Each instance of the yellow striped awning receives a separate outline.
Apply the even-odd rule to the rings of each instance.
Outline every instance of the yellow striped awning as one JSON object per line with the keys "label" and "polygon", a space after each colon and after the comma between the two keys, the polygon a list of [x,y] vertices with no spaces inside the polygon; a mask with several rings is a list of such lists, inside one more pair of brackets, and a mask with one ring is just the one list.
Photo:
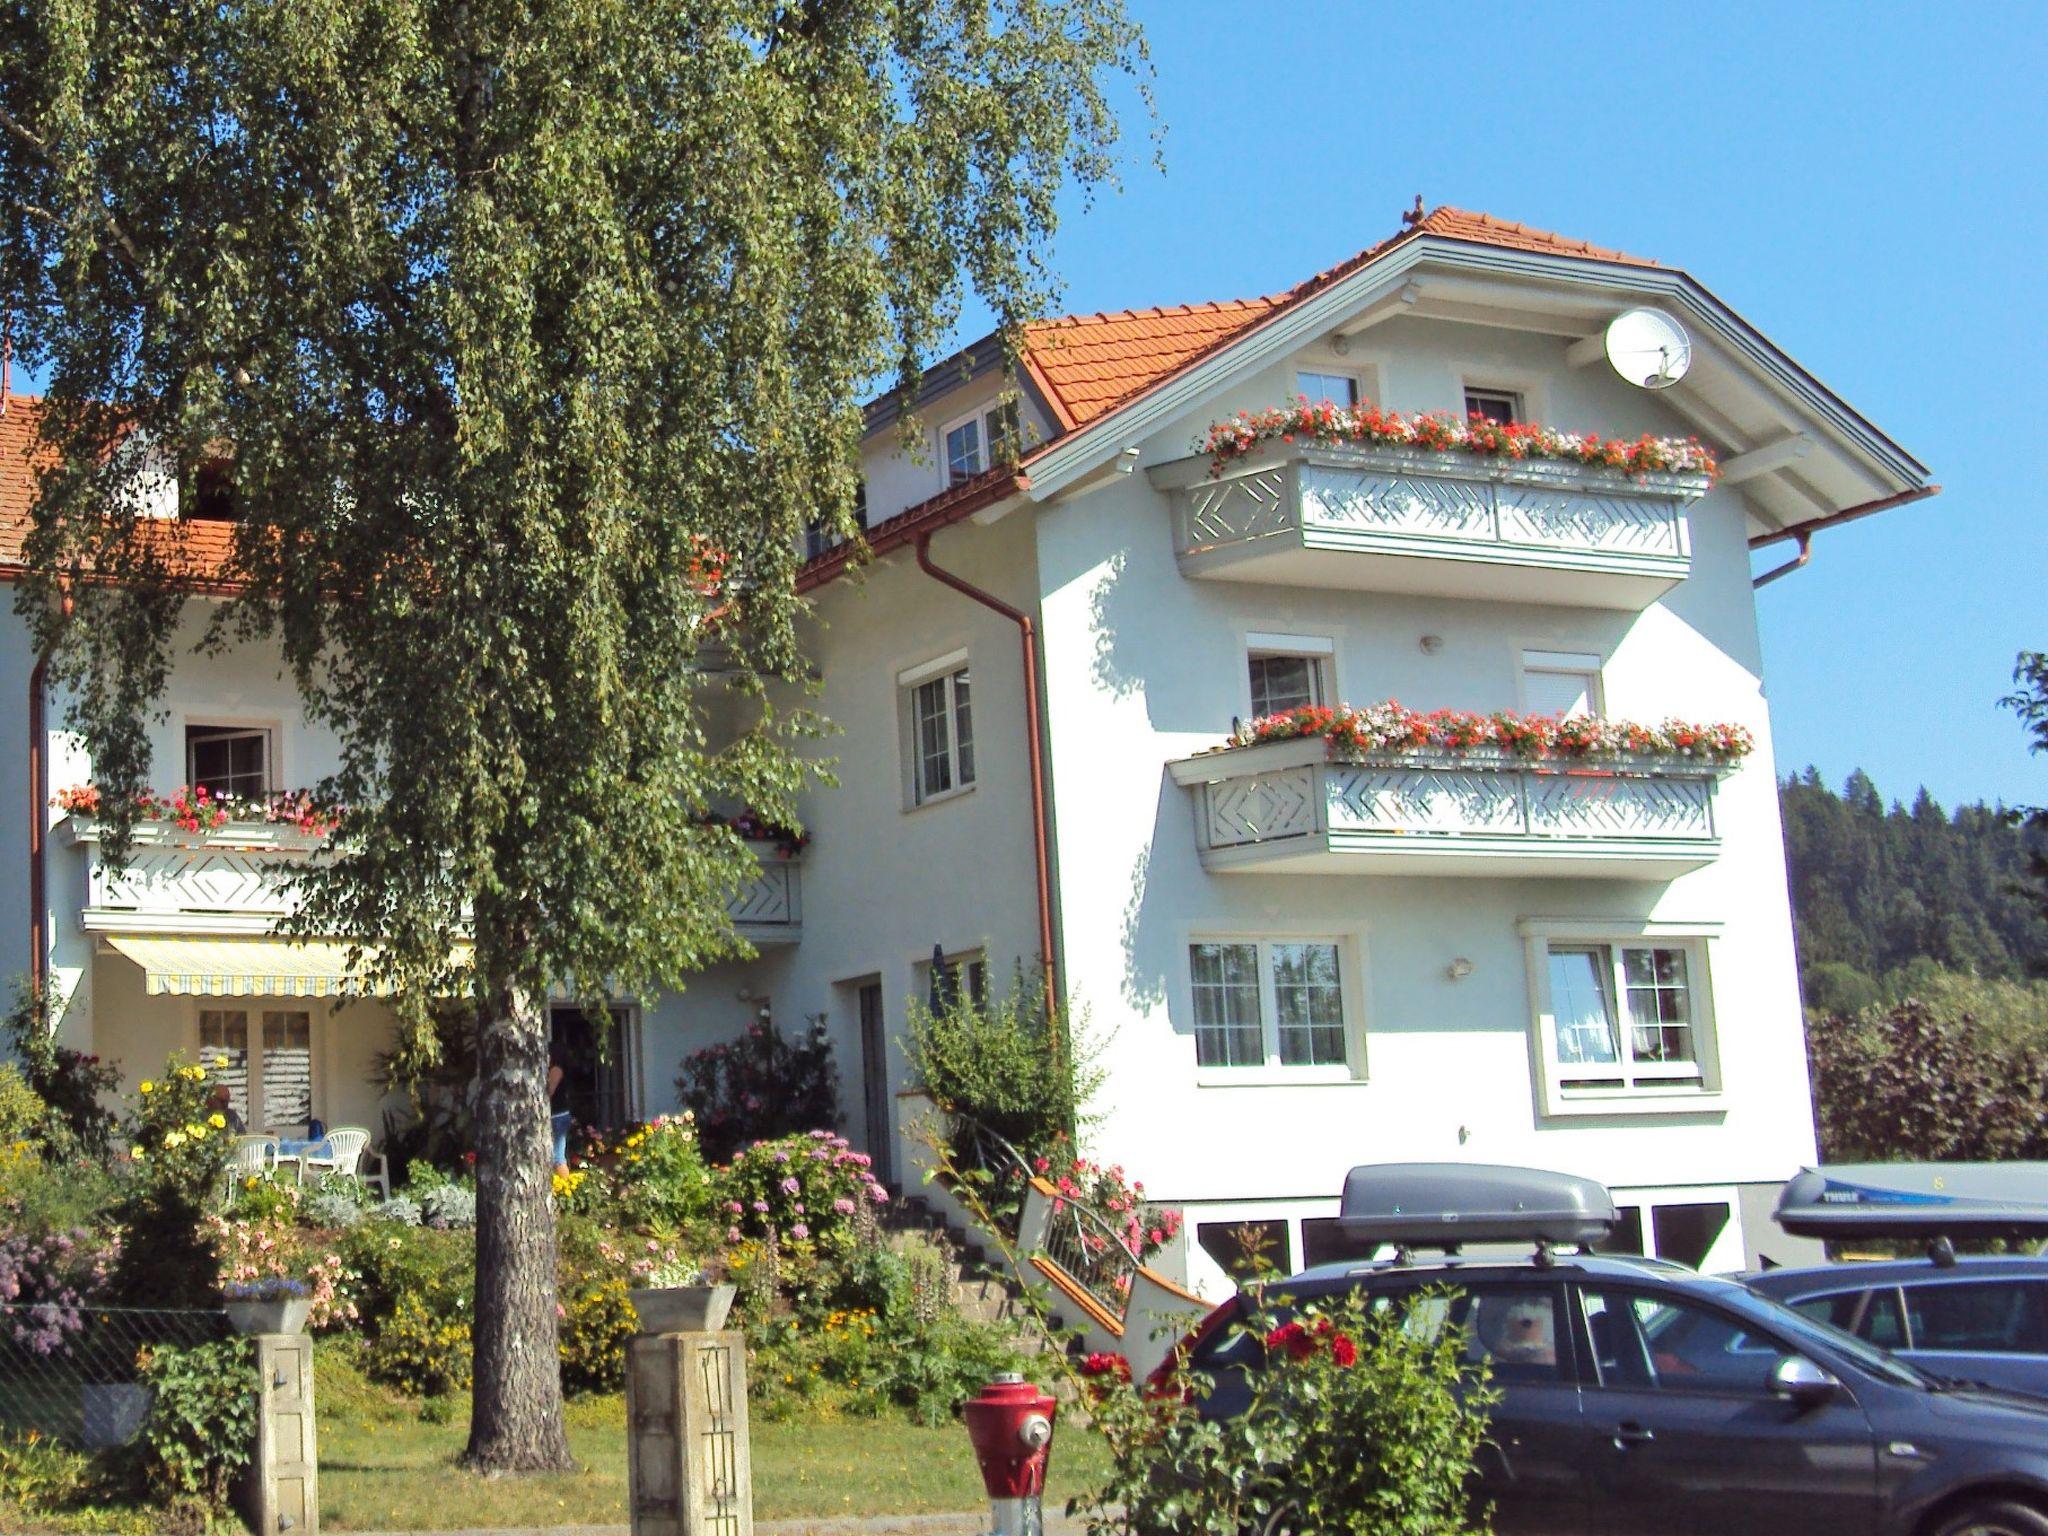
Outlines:
{"label": "yellow striped awning", "polygon": [[108,936],[109,946],[143,968],[149,995],[311,997],[384,995],[390,988],[350,972],[348,944],[339,941],[272,938],[183,938],[148,936]]}

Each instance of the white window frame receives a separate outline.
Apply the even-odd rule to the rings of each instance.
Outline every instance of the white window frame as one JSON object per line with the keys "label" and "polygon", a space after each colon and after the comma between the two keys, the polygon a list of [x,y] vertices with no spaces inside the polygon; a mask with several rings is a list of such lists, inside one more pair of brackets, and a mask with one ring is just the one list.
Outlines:
{"label": "white window frame", "polygon": [[[1021,451],[1022,423],[1021,406],[1015,401],[996,400],[943,422],[937,431],[936,454],[942,487],[949,488],[987,471],[998,462],[995,451],[997,443],[1006,433],[1015,432],[1020,441],[1014,446]],[[978,431],[977,461],[973,470],[955,477],[948,445],[950,434],[968,424],[976,424]]]}
{"label": "white window frame", "polygon": [[1604,717],[1606,712],[1603,658],[1596,653],[1570,652],[1528,647],[1518,649],[1517,684],[1518,707],[1525,713],[1531,710],[1529,680],[1532,675],[1567,675],[1587,678],[1590,713],[1596,717]]}
{"label": "white window frame", "polygon": [[[1542,1113],[1559,1117],[1625,1113],[1695,1113],[1720,1110],[1723,1102],[1713,990],[1713,953],[1720,924],[1569,919],[1524,919],[1517,925],[1525,941],[1531,1012],[1531,1062]],[[1621,949],[1650,947],[1680,949],[1686,954],[1688,999],[1694,1050],[1691,1066],[1647,1062],[1632,1068],[1633,1041],[1621,979]],[[1604,947],[1610,951],[1612,1006],[1621,1058],[1610,1067],[1577,1071],[1560,1063],[1549,973],[1550,950]],[[1594,1076],[1623,1079],[1619,1087],[1589,1087]]]}
{"label": "white window frame", "polygon": [[[1268,929],[1252,932],[1191,928],[1182,935],[1179,976],[1179,1000],[1187,1022],[1187,1047],[1199,1086],[1362,1083],[1366,1076],[1366,1026],[1362,983],[1364,944],[1358,934],[1324,930],[1278,931]],[[1261,1056],[1259,1062],[1241,1065],[1206,1065],[1198,1062],[1195,1028],[1193,950],[1197,945],[1244,945],[1256,947],[1260,1008]],[[1310,1065],[1282,1063],[1279,1052],[1279,1018],[1271,952],[1273,945],[1324,944],[1337,948],[1343,1053],[1342,1061]]]}
{"label": "white window frame", "polygon": [[[1340,379],[1349,382],[1352,399],[1347,403],[1354,407],[1364,401],[1363,381],[1356,370],[1308,362],[1298,362],[1294,367],[1295,388],[1294,393],[1297,397],[1306,395],[1311,405],[1321,404],[1321,398],[1302,387],[1302,375],[1309,374],[1328,379]],[[1348,402],[1332,401],[1341,405]]]}
{"label": "white window frame", "polygon": [[[974,773],[964,777],[961,772],[958,705],[955,678],[965,672],[971,678],[972,669],[968,649],[961,648],[897,674],[897,683],[904,759],[905,811],[945,802],[974,791],[980,762],[977,754]],[[924,685],[942,678],[946,680],[945,697],[946,756],[951,782],[946,788],[927,792],[924,781],[924,761],[919,734],[917,691]],[[969,713],[971,726],[975,701],[970,692]],[[980,744],[970,735],[970,746]]]}
{"label": "white window frame", "polygon": [[1611,1193],[1617,1211],[1634,1207],[1639,1213],[1643,1254],[1649,1257],[1665,1257],[1657,1251],[1654,1214],[1658,1207],[1681,1205],[1725,1205],[1730,1218],[1708,1254],[1702,1273],[1717,1273],[1743,1266],[1745,1240],[1741,1204],[1736,1187],[1729,1185],[1701,1186],[1668,1186],[1616,1189]]}
{"label": "white window frame", "polygon": [[1258,712],[1252,693],[1251,666],[1253,661],[1266,658],[1299,658],[1311,661],[1314,676],[1316,704],[1331,705],[1340,697],[1336,687],[1334,642],[1330,637],[1253,631],[1245,633],[1242,701],[1246,719],[1255,718]]}
{"label": "white window frame", "polygon": [[256,799],[280,792],[284,785],[282,774],[282,734],[277,721],[185,716],[180,738],[183,760],[183,782],[188,785],[196,784],[192,736],[193,731],[257,737],[264,741],[264,759],[265,787]]}

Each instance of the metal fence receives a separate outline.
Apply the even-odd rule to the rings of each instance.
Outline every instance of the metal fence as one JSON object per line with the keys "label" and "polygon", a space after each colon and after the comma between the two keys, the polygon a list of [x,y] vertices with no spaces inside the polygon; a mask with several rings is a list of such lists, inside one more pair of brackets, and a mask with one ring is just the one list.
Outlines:
{"label": "metal fence", "polygon": [[32,1433],[90,1451],[129,1445],[140,1433],[154,1404],[151,1389],[143,1382],[144,1368],[155,1349],[202,1345],[232,1336],[224,1311],[147,1309],[53,1304],[0,1304],[0,1436],[17,1437]]}

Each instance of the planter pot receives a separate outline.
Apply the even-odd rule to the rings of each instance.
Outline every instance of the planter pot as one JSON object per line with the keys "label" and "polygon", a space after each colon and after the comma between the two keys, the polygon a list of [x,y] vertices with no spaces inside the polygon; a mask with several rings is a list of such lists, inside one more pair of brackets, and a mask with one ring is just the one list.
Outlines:
{"label": "planter pot", "polygon": [[146,1386],[130,1383],[84,1385],[81,1389],[81,1438],[86,1449],[105,1449],[129,1445],[139,1435],[149,1415],[153,1402],[153,1390]]}
{"label": "planter pot", "polygon": [[630,1290],[629,1296],[642,1333],[715,1332],[723,1328],[736,1294],[736,1286],[729,1284]]}
{"label": "planter pot", "polygon": [[239,1335],[249,1336],[263,1334],[298,1334],[303,1333],[310,1308],[310,1298],[301,1296],[264,1300],[230,1300],[224,1304],[231,1325]]}

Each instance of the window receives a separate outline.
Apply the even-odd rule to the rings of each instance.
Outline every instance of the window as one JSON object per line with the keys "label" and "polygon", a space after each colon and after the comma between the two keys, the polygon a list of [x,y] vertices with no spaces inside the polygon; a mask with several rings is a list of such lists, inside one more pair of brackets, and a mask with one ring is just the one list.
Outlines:
{"label": "window", "polygon": [[1693,1008],[1692,953],[1678,944],[1550,944],[1546,950],[1546,975],[1551,1029],[1550,1062],[1554,1079],[1562,1088],[1609,1090],[1703,1086]]}
{"label": "window", "polygon": [[216,458],[200,462],[192,472],[188,495],[184,502],[182,515],[188,520],[219,521],[238,521],[242,513],[236,496],[234,460],[225,458]]}
{"label": "window", "polygon": [[1912,1349],[1974,1353],[2048,1353],[2048,1281],[1998,1281],[1929,1283],[1904,1286],[1905,1310],[1910,1329]]}
{"label": "window", "polygon": [[1021,445],[1021,425],[1016,402],[1006,402],[949,424],[942,431],[943,456],[949,486],[972,478],[994,464],[1015,460]]}
{"label": "window", "polygon": [[1561,718],[1600,714],[1602,706],[1600,687],[1600,658],[1594,655],[1543,651],[1524,651],[1521,660],[1524,709],[1529,714]]}
{"label": "window", "polygon": [[976,1009],[986,1009],[990,1001],[988,967],[984,953],[976,952],[945,956],[941,971],[935,973],[930,963],[917,968],[922,975],[927,1004],[935,1013],[946,1011],[962,1000],[971,1002]]}
{"label": "window", "polygon": [[1346,1029],[1339,945],[1328,941],[1198,942],[1190,947],[1190,972],[1197,1065],[1202,1067],[1343,1066],[1346,1060]]}
{"label": "window", "polygon": [[1772,1340],[1750,1333],[1729,1316],[1680,1298],[1588,1289],[1581,1296],[1600,1386],[1612,1389],[1771,1396],[1771,1374],[1784,1353]]}
{"label": "window", "polygon": [[210,794],[262,799],[271,792],[270,751],[271,732],[265,729],[190,726],[186,727],[187,779],[194,788],[205,788]]}
{"label": "window", "polygon": [[1289,1249],[1288,1222],[1271,1219],[1199,1223],[1195,1229],[1198,1245],[1235,1281],[1240,1282],[1271,1273],[1285,1275],[1293,1272]]}
{"label": "window", "polygon": [[1251,716],[1255,719],[1309,706],[1326,704],[1333,695],[1328,672],[1334,648],[1328,638],[1257,633],[1247,636]]}
{"label": "window", "polygon": [[1319,404],[1326,400],[1340,406],[1355,406],[1358,402],[1358,384],[1355,378],[1348,375],[1309,371],[1299,371],[1296,376],[1298,393],[1303,396],[1312,404]]}
{"label": "window", "polygon": [[1467,386],[1464,392],[1466,418],[1479,418],[1502,425],[1522,419],[1522,401],[1519,393],[1505,390]]}
{"label": "window", "polygon": [[912,795],[912,804],[920,804],[963,790],[976,782],[969,666],[949,663],[942,670],[908,674],[902,681],[908,692]]}
{"label": "window", "polygon": [[1792,1303],[1794,1309],[1808,1317],[1892,1350],[1907,1348],[1898,1291],[1892,1287],[1885,1287],[1870,1291],[1856,1290],[1803,1299]]}
{"label": "window", "polygon": [[[822,522],[814,522],[805,526],[804,557],[807,561],[816,559],[846,541],[839,533]],[[864,531],[867,526],[867,502],[864,478],[857,483],[853,519],[855,527]]]}
{"label": "window", "polygon": [[[312,1017],[306,1009],[263,1010],[252,1058],[250,1012],[243,1009],[203,1009],[199,1016],[199,1033],[203,1059],[229,1090],[230,1105],[252,1132],[300,1131],[314,1116],[313,1054],[311,1046]],[[226,1068],[210,1065],[220,1055],[229,1058]]]}

